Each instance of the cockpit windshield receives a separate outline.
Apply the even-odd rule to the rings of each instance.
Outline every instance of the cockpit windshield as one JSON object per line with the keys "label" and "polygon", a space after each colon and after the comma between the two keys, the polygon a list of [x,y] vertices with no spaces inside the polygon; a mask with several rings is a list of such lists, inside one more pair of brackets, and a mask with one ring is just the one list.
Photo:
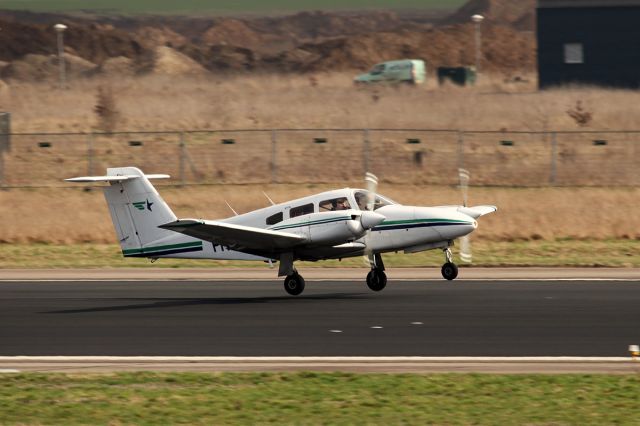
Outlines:
{"label": "cockpit windshield", "polygon": [[[365,190],[357,190],[354,194],[357,204],[360,210],[367,210],[367,196],[369,192]],[[373,210],[377,210],[381,207],[388,205],[397,204],[389,199],[377,194],[374,194],[374,203]]]}

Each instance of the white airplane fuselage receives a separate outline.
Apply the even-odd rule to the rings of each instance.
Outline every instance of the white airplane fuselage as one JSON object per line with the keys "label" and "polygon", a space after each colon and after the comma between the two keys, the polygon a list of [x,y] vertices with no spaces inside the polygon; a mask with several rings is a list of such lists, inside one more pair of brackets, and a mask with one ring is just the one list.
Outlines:
{"label": "white airplane fuselage", "polygon": [[[376,206],[375,212],[384,215],[384,220],[367,231],[348,228],[353,226],[350,214],[361,213],[362,201],[356,198],[356,194],[366,193],[365,190],[345,188],[326,192],[270,206],[247,213],[219,220],[228,223],[272,230],[277,230],[304,236],[312,243],[316,237],[323,241],[316,248],[308,245],[296,252],[296,258],[303,260],[316,260],[360,256],[365,252],[381,253],[398,251],[415,252],[437,248],[445,248],[451,245],[453,240],[471,233],[477,226],[476,219],[460,211],[461,206],[424,207],[400,205],[382,197],[377,196],[383,205]],[[158,257],[235,260],[270,260],[270,259],[233,250],[223,245],[202,241],[202,250],[164,255]],[[323,200],[347,198],[349,208],[344,210],[335,210],[328,221],[325,216],[327,211],[322,210]],[[301,206],[308,206],[309,212],[292,218],[290,213]],[[267,224],[267,219],[282,214],[281,220],[272,224]],[[332,234],[336,235],[336,246],[327,246]],[[184,243],[198,241],[191,237],[183,236]],[[343,235],[352,235],[345,244]],[[323,219],[319,219],[318,212],[324,212]]]}

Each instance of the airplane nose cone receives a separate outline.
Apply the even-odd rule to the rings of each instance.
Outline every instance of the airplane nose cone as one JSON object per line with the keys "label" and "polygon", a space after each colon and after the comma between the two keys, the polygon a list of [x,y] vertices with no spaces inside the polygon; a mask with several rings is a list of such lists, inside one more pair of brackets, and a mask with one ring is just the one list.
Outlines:
{"label": "airplane nose cone", "polygon": [[364,229],[370,229],[378,225],[384,221],[386,217],[378,213],[369,211],[362,211],[360,218],[361,224]]}

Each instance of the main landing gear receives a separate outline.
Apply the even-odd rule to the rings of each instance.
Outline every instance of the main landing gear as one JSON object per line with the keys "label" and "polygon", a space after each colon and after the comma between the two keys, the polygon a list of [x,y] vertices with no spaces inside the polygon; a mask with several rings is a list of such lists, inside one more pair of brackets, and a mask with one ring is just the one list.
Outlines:
{"label": "main landing gear", "polygon": [[287,293],[294,296],[300,295],[303,291],[305,287],[305,280],[297,271],[294,266],[294,254],[290,252],[288,253],[283,253],[280,258],[280,262],[278,276],[286,276],[284,283],[284,288]]}
{"label": "main landing gear", "polygon": [[300,295],[303,291],[305,287],[305,280],[298,272],[294,270],[293,274],[287,276],[284,281],[284,287],[286,292],[291,295],[295,296]]}
{"label": "main landing gear", "polygon": [[450,280],[454,280],[458,275],[458,269],[457,264],[453,263],[451,250],[447,246],[443,251],[445,255],[446,263],[442,266],[441,271],[443,278]]}
{"label": "main landing gear", "polygon": [[384,271],[385,267],[380,254],[376,254],[368,257],[371,265],[371,270],[368,274],[366,279],[367,285],[371,290],[376,291],[380,291],[386,287],[387,281],[387,277]]}

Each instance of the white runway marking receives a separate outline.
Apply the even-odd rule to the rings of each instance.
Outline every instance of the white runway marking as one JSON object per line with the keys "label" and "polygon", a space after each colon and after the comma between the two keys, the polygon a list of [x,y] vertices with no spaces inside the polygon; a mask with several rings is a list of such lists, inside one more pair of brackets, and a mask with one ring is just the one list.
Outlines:
{"label": "white runway marking", "polygon": [[411,322],[411,325],[423,325],[423,322],[415,321],[417,322]]}
{"label": "white runway marking", "polygon": [[373,326],[369,328],[373,329],[381,329],[384,327],[380,326]]}
{"label": "white runway marking", "polygon": [[332,333],[342,333],[342,330],[328,330]]}
{"label": "white runway marking", "polygon": [[13,373],[20,373],[20,370],[14,369],[0,369],[0,374],[3,374],[8,373],[6,374]]}

